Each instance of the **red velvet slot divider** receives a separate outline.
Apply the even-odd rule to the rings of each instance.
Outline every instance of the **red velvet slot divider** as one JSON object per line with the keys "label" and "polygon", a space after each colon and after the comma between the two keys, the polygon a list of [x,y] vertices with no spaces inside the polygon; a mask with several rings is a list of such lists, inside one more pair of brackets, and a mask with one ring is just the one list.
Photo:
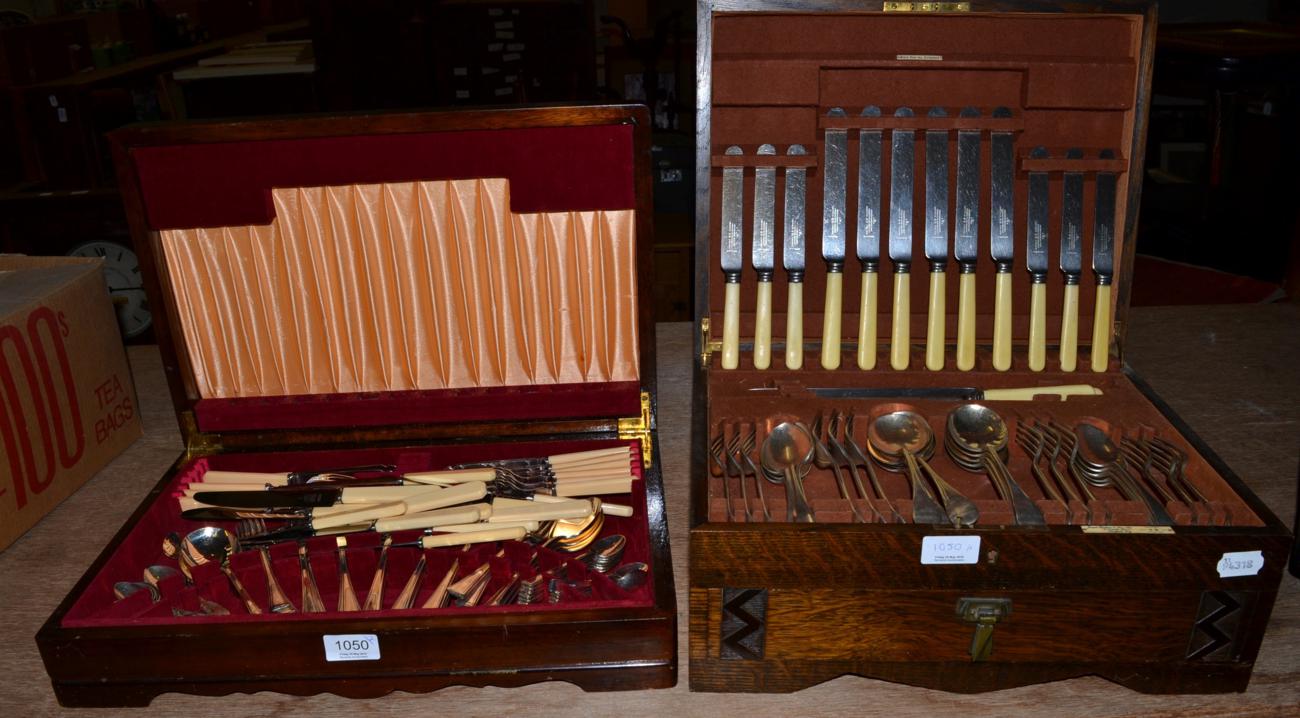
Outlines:
{"label": "red velvet slot divider", "polygon": [[496,177],[508,178],[511,186],[511,209],[518,213],[558,211],[635,209],[633,131],[628,125],[585,126],[367,135],[133,147],[130,151],[137,168],[149,225],[154,230],[270,224],[274,217],[271,188],[298,187]]}
{"label": "red velvet slot divider", "polygon": [[203,399],[194,406],[199,430],[209,431],[287,429],[328,426],[380,426],[413,423],[442,423],[475,421],[563,419],[638,415],[640,388],[638,382],[615,382],[603,384],[571,384],[497,387],[448,390]]}
{"label": "red velvet slot divider", "polygon": [[[337,619],[349,615],[336,611],[338,588],[336,541],[332,535],[307,540],[310,563],[327,612],[249,615],[217,567],[207,564],[194,568],[194,586],[188,586],[178,577],[159,584],[163,599],[154,604],[145,591],[115,601],[112,586],[118,581],[140,581],[145,567],[156,564],[177,567],[176,561],[163,555],[163,538],[172,531],[181,536],[205,525],[218,525],[234,530],[234,522],[198,522],[181,519],[177,498],[210,469],[271,472],[321,469],[377,463],[396,463],[398,472],[429,470],[472,461],[543,456],[623,445],[639,450],[638,442],[606,440],[483,444],[235,454],[201,458],[181,468],[120,543],[64,617],[63,626],[72,627]],[[426,569],[412,610],[398,611],[386,608],[363,616],[449,615],[640,607],[653,605],[653,570],[646,583],[630,591],[620,590],[605,576],[588,570],[575,556],[518,542],[476,545],[464,553],[459,546],[422,551],[416,548],[390,549],[382,604],[389,607],[405,585],[422,552],[426,558]],[[484,600],[507,583],[515,571],[524,579],[566,563],[570,580],[591,581],[591,596],[583,596],[565,587],[562,602],[491,607],[419,609],[455,559],[460,558],[458,579],[487,561],[492,575]],[[601,499],[634,507],[633,517],[606,516],[600,536],[623,534],[628,541],[622,562],[642,561],[652,563],[644,481],[635,480],[631,495],[609,495]],[[376,567],[381,536],[372,532],[348,535],[348,569],[360,602],[364,602]],[[273,572],[288,599],[301,609],[301,585],[296,544],[288,541],[271,547]],[[266,611],[268,586],[256,551],[234,553],[229,565],[251,595]],[[232,612],[227,616],[173,616],[172,609],[199,610],[199,596],[218,602]],[[392,533],[395,544],[419,537],[418,530]],[[639,480],[645,477],[639,458],[632,459],[632,472]],[[534,550],[538,553],[538,568],[527,565]],[[504,548],[504,558],[494,555]]]}

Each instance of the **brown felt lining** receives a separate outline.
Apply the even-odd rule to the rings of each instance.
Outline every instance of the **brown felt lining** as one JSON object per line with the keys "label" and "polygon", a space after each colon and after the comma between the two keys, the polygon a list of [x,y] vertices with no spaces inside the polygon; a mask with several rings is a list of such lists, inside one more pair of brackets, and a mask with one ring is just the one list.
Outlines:
{"label": "brown felt lining", "polygon": [[[1089,351],[1095,291],[1090,265],[1096,170],[1106,165],[1094,162],[1100,149],[1110,149],[1125,161],[1132,139],[1140,30],[1139,16],[976,15],[926,17],[876,14],[722,13],[714,17],[712,154],[719,156],[728,145],[774,144],[782,156],[791,143],[803,144],[810,154],[821,157],[824,116],[831,107],[842,107],[852,117],[869,104],[888,110],[905,105],[922,117],[932,105],[947,109],[953,130],[970,122],[955,117],[964,105],[980,107],[986,121],[993,106],[1007,106],[1024,129],[1016,133],[1017,170],[1014,192],[1018,263],[1013,274],[1013,340],[1020,345],[1028,338],[1029,279],[1023,261],[1028,168],[1051,170],[1050,267],[1047,291],[1047,342],[1059,340],[1063,280],[1058,269],[1063,148],[1081,147],[1090,161],[1085,164],[1083,267],[1079,296],[1080,356]],[[816,342],[821,335],[825,269],[820,253],[823,175],[817,165],[807,170],[807,253],[803,304],[805,341]],[[980,251],[977,267],[977,337],[981,344],[991,341],[994,264],[988,252],[989,132],[982,133]],[[914,199],[911,336],[924,337],[928,288],[922,244],[923,183],[918,181]],[[845,268],[843,327],[847,353],[855,339],[860,279],[850,231]],[[880,269],[878,327],[882,344],[889,334],[893,278],[885,244]],[[779,240],[773,296],[774,340],[780,343],[785,324],[786,287]],[[748,269],[741,276],[741,340],[753,336],[755,274]],[[848,226],[855,227],[858,132],[848,131]],[[1118,174],[1116,274],[1123,274],[1127,173]],[[949,344],[956,341],[957,265],[949,261],[946,291]],[[721,168],[714,166],[711,175],[710,237],[717,238],[720,226]],[[721,327],[723,281],[708,283],[712,325]],[[745,232],[752,236],[753,169],[745,171]],[[783,226],[784,172],[777,171],[776,226]],[[889,198],[889,130],[885,130],[882,197]],[[1023,158],[1037,144],[1054,149],[1053,160],[1033,162]],[[916,132],[916,178],[924,177],[924,133]],[[949,133],[949,175],[955,183],[956,132]],[[719,266],[718,242],[709,241],[709,267]],[[898,55],[943,57],[939,60],[899,60]]]}
{"label": "brown felt lining", "polygon": [[[719,370],[715,359],[708,381],[710,439],[721,432],[729,439],[740,425],[742,432],[756,425],[759,446],[773,418],[794,415],[811,427],[817,414],[838,411],[859,416],[854,435],[865,452],[868,417],[873,408],[888,403],[907,403],[926,416],[936,435],[935,455],[930,462],[933,468],[959,491],[976,502],[981,510],[980,525],[1011,524],[1010,505],[1000,500],[986,477],[960,468],[944,455],[943,432],[947,413],[961,402],[938,400],[857,399],[822,399],[809,393],[811,387],[948,387],[975,386],[983,389],[1089,383],[1105,392],[1099,397],[1073,397],[1064,402],[1044,397],[1031,402],[984,401],[1006,421],[1012,438],[1008,466],[1022,489],[1039,504],[1049,524],[1067,523],[1065,508],[1048,499],[1030,472],[1027,454],[1013,442],[1018,421],[1050,418],[1068,427],[1084,417],[1097,417],[1130,435],[1143,431],[1171,441],[1189,456],[1184,475],[1210,501],[1210,511],[1200,511],[1217,525],[1261,526],[1262,522],[1219,475],[1123,375],[1046,372],[1030,376],[995,372],[985,363],[970,372],[928,372],[923,369],[888,373],[832,372],[819,368],[815,354],[809,353],[802,371]],[[847,502],[840,498],[831,470],[812,468],[806,479],[806,489],[819,522],[852,522]],[[1094,522],[1115,525],[1143,525],[1149,522],[1142,504],[1124,500],[1114,488],[1091,489],[1110,512],[1108,520],[1100,509],[1094,511]],[[910,485],[904,475],[877,470],[887,495],[910,518]],[[710,462],[709,491],[709,521],[728,521],[719,467]],[[780,485],[764,484],[764,497],[775,521],[785,520],[784,490]],[[1191,525],[1194,516],[1188,506],[1178,503],[1165,506],[1179,525]],[[739,481],[732,477],[729,485],[735,521],[744,521]],[[755,514],[760,512],[752,477],[745,488]],[[1086,523],[1084,507],[1075,505],[1072,524]],[[866,501],[858,504],[865,515],[872,515]],[[751,391],[773,385],[777,391]],[[914,357],[914,366],[920,366],[920,354]]]}

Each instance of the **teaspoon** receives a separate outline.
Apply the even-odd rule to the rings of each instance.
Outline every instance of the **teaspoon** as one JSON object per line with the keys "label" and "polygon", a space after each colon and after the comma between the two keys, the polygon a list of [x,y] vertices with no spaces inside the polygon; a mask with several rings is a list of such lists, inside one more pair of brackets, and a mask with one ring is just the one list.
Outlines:
{"label": "teaspoon", "polygon": [[813,458],[814,444],[812,436],[800,425],[785,420],[772,428],[763,443],[761,451],[761,462],[766,473],[783,476],[787,500],[787,521],[811,523],[816,521],[804,491],[802,476]]}

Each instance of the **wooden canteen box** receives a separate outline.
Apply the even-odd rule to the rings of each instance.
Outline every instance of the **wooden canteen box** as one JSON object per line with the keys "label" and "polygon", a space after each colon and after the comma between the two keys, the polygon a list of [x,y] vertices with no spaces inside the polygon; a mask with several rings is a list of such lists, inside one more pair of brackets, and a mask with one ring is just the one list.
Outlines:
{"label": "wooden canteen box", "polygon": [[[676,611],[655,430],[652,289],[637,268],[648,266],[651,238],[648,117],[640,106],[593,106],[491,111],[436,112],[138,126],[113,133],[120,180],[155,315],[164,365],[186,448],[42,628],[36,639],[60,703],[77,706],[144,705],[164,691],[214,695],[262,691],[371,697],[398,691],[426,692],[451,685],[510,686],[560,679],[593,691],[669,687],[676,681]],[[386,463],[405,475],[466,463],[622,448],[627,454],[630,490],[597,497],[631,510],[601,512],[600,535],[626,536],[622,561],[646,563],[645,582],[625,588],[556,547],[511,540],[441,548],[392,547],[381,592],[367,590],[379,564],[380,533],[353,533],[346,549],[348,573],[358,597],[381,597],[378,610],[344,610],[335,535],[274,544],[264,564],[258,551],[234,552],[228,567],[259,605],[275,604],[272,575],[296,613],[254,615],[213,561],[192,567],[193,587],[176,575],[157,582],[158,600],[142,589],[115,601],[116,582],[138,582],[147,565],[179,566],[164,550],[165,537],[224,522],[185,520],[178,511],[209,471],[288,472]],[[424,608],[456,561],[456,580],[481,567],[480,603]],[[557,573],[564,578],[541,602],[491,604],[487,597]],[[301,544],[325,610],[306,611]],[[418,564],[425,570],[408,609],[391,609]],[[396,544],[420,536],[417,530],[393,530]]]}
{"label": "wooden canteen box", "polygon": [[[693,691],[787,692],[850,674],[957,692],[980,692],[1092,674],[1151,693],[1244,691],[1277,593],[1290,543],[1287,529],[1123,362],[1124,331],[1131,285],[1156,25],[1154,6],[1143,2],[895,2],[703,0],[698,19],[697,366],[693,434],[690,557],[690,681]],[[799,520],[796,484],[766,481],[762,448],[775,435],[769,465],[781,477],[781,455],[799,471],[813,522]],[[973,399],[1002,419],[1000,458],[998,423],[949,423],[981,414]],[[900,445],[922,458],[941,484],[917,460],[919,495],[905,470],[909,461]]]}

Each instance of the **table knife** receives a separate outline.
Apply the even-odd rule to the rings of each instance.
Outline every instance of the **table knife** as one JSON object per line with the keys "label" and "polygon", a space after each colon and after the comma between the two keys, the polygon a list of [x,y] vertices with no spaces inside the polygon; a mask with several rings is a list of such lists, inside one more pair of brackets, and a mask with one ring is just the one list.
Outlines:
{"label": "table knife", "polygon": [[[991,255],[996,267],[993,348],[993,367],[999,371],[1006,371],[1011,367],[1012,273],[1014,258],[1014,202],[1013,198],[1014,170],[1013,133],[1005,131],[993,131],[990,140],[991,159],[990,242]],[[1005,106],[993,109],[992,116],[997,119],[1010,118],[1012,113]]]}
{"label": "table knife", "polygon": [[[946,269],[948,258],[948,130],[927,129],[925,133],[925,186],[926,190],[925,239],[924,248],[930,271],[930,279],[925,363],[928,370],[937,371],[943,368],[945,361]],[[927,113],[930,118],[947,118],[947,112],[936,106]]]}
{"label": "table knife", "polygon": [[[976,270],[978,257],[979,216],[981,159],[981,135],[980,130],[958,130],[957,151],[957,188],[955,204],[954,257],[959,267],[959,292],[957,354],[957,368],[969,372],[975,365]],[[961,118],[979,118],[980,112],[971,106],[960,111]]]}
{"label": "table knife", "polygon": [[1057,396],[1062,402],[1073,396],[1099,396],[1103,394],[1102,389],[1089,385],[1070,385],[985,389],[974,387],[903,387],[899,388],[877,387],[866,388],[862,387],[811,387],[807,390],[819,398],[830,399],[927,399],[961,401],[1030,401],[1039,396]]}
{"label": "table knife", "polygon": [[[787,323],[785,341],[785,364],[788,369],[800,369],[803,361],[802,296],[806,248],[805,221],[806,168],[793,166],[785,168],[783,255],[783,265],[788,277],[787,310]],[[802,145],[794,144],[787,149],[787,156],[804,156],[807,152]]]}
{"label": "table knife", "polygon": [[[822,253],[827,269],[822,338],[821,365],[827,369],[839,368],[841,356],[842,287],[846,229],[847,129],[832,129],[825,130],[824,144]],[[832,108],[828,113],[828,117],[836,119],[848,117],[842,108]]]}
{"label": "table knife", "polygon": [[[1060,268],[1063,276],[1064,290],[1060,343],[1060,367],[1062,371],[1071,372],[1077,368],[1077,357],[1079,281],[1081,272],[1081,235],[1083,223],[1083,199],[1084,177],[1082,172],[1065,172],[1063,183]],[[1084,155],[1079,149],[1072,149],[1066,154],[1069,159],[1081,159]]]}
{"label": "table knife", "polygon": [[[743,262],[743,230],[742,221],[743,193],[743,167],[724,167],[722,184],[721,263],[725,282],[724,313],[721,367],[728,370],[737,368],[739,361],[739,321],[740,281]],[[739,146],[730,146],[725,151],[724,155],[737,156],[743,154]]]}
{"label": "table knife", "polygon": [[194,501],[212,506],[252,509],[291,508],[313,508],[333,506],[337,504],[362,504],[397,501],[443,490],[442,488],[423,485],[412,486],[362,487],[351,488],[327,487],[289,491],[271,490],[222,490],[218,488],[195,492],[192,497]]}
{"label": "table knife", "polygon": [[[879,129],[862,129],[860,133],[856,246],[856,252],[862,268],[862,280],[858,331],[857,364],[860,370],[874,369],[877,359],[878,271],[880,255],[881,168],[883,132]],[[861,111],[861,117],[878,118],[882,115],[878,107],[870,106]]]}
{"label": "table knife", "polygon": [[[1049,261],[1049,175],[1047,171],[1033,171],[1028,173],[1027,217],[1026,238],[1026,268],[1029,274],[1031,291],[1028,364],[1031,371],[1043,371],[1046,361],[1046,283]],[[1049,155],[1044,147],[1038,146],[1031,151],[1030,157],[1034,159],[1046,159]]]}
{"label": "table knife", "polygon": [[[1114,239],[1117,193],[1117,178],[1114,172],[1098,172],[1096,178],[1096,204],[1093,237],[1093,270],[1096,277],[1096,291],[1091,353],[1091,367],[1094,372],[1105,372],[1108,366],[1111,337],[1111,286],[1114,269]],[[1103,159],[1116,159],[1113,150],[1103,150],[1099,156]]]}
{"label": "table knife", "polygon": [[[771,301],[774,264],[775,178],[776,166],[758,166],[755,171],[755,186],[753,220],[753,239],[751,261],[757,276],[757,288],[753,358],[755,368],[761,370],[769,368],[771,360]],[[772,144],[764,144],[759,147],[757,154],[763,157],[773,157],[777,152]]]}
{"label": "table knife", "polygon": [[[915,131],[911,129],[894,129],[891,133],[891,166],[889,252],[894,269],[893,310],[891,342],[891,367],[897,370],[907,369],[910,358],[910,290],[909,277],[912,254],[912,205]],[[901,118],[915,116],[910,108],[902,107],[895,111],[894,116]]]}

